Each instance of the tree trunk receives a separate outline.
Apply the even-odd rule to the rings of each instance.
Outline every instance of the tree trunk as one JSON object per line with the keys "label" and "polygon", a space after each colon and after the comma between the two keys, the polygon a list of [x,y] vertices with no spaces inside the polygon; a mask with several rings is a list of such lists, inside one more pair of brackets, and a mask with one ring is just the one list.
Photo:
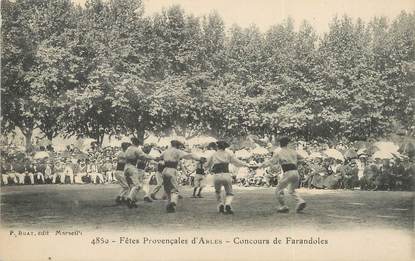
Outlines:
{"label": "tree trunk", "polygon": [[142,127],[138,127],[136,130],[135,137],[136,135],[136,139],[137,137],[141,143],[142,142],[144,145],[145,129]]}
{"label": "tree trunk", "polygon": [[51,133],[47,133],[46,136],[49,142],[52,143],[53,138],[53,134]]}
{"label": "tree trunk", "polygon": [[26,152],[31,152],[33,146],[32,145],[32,137],[33,131],[32,129],[28,129],[23,132],[24,131],[22,131],[25,137],[25,146]]}
{"label": "tree trunk", "polygon": [[98,134],[97,137],[97,143],[99,147],[102,147],[104,136],[106,134]]}

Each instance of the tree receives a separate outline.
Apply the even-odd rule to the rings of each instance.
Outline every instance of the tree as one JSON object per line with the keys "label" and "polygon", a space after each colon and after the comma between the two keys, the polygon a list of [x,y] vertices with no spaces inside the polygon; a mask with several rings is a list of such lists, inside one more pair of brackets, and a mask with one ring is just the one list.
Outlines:
{"label": "tree", "polygon": [[49,130],[48,137],[52,136],[57,132],[56,113],[47,113],[54,111],[48,102],[50,91],[45,89],[52,88],[56,91],[64,86],[57,84],[41,84],[40,81],[48,79],[56,82],[56,75],[50,75],[51,72],[43,71],[41,57],[45,52],[46,45],[51,44],[56,47],[65,42],[61,36],[66,30],[71,22],[72,3],[68,0],[64,0],[53,2],[44,0],[35,2],[19,1],[12,2],[6,0],[2,2],[2,15],[4,20],[2,34],[2,105],[2,128],[8,132],[17,126],[25,136],[27,150],[31,149],[31,138],[34,128],[40,127],[44,131]]}

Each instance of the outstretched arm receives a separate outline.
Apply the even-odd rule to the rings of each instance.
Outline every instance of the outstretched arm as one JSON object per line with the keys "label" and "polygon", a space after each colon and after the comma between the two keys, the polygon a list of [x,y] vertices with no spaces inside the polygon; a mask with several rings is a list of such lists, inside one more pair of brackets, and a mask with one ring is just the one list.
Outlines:
{"label": "outstretched arm", "polygon": [[249,167],[249,164],[238,159],[233,155],[231,157],[230,163],[231,163],[236,166],[241,167]]}
{"label": "outstretched arm", "polygon": [[182,154],[180,156],[181,159],[191,159],[199,161],[200,159],[200,157],[192,153],[187,153],[183,151],[181,151]]}
{"label": "outstretched arm", "polygon": [[270,159],[266,161],[261,164],[258,165],[259,168],[263,168],[268,167],[277,163],[278,163],[278,157],[279,156],[275,155],[274,156],[270,158]]}
{"label": "outstretched arm", "polygon": [[138,158],[144,158],[150,160],[155,160],[159,159],[143,152],[141,149],[137,149],[136,152],[137,159]]}

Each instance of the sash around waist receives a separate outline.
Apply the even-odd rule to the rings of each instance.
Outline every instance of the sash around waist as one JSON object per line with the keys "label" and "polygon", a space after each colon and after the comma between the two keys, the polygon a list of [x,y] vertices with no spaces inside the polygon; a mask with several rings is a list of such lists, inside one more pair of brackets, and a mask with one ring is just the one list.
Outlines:
{"label": "sash around waist", "polygon": [[212,172],[216,174],[221,173],[228,173],[229,171],[229,163],[217,163],[215,164],[214,164],[212,168]]}
{"label": "sash around waist", "polygon": [[176,161],[165,161],[164,166],[166,168],[172,168],[176,169],[178,165],[178,162]]}
{"label": "sash around waist", "polygon": [[121,171],[123,171],[125,167],[125,163],[118,162],[116,168],[116,170]]}
{"label": "sash around waist", "polygon": [[285,172],[293,170],[297,170],[297,168],[296,164],[283,164],[281,165],[283,172]]}
{"label": "sash around waist", "polygon": [[139,160],[138,162],[137,160],[137,165],[136,165],[138,169],[144,170],[146,167],[146,162],[144,161]]}

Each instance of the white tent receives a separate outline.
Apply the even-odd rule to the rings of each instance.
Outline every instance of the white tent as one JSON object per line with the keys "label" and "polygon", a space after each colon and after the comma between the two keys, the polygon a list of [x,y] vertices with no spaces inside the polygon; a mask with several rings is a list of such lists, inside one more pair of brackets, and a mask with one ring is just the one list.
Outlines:
{"label": "white tent", "polygon": [[274,155],[277,154],[280,150],[281,152],[281,148],[280,147],[276,147],[278,148],[274,149],[273,153]]}
{"label": "white tent", "polygon": [[144,142],[146,143],[144,144],[157,144],[160,138],[156,136],[151,134],[152,135],[148,135],[150,136],[146,138]]}
{"label": "white tent", "polygon": [[210,158],[215,152],[215,150],[206,150],[203,154],[205,158]]}
{"label": "white tent", "polygon": [[324,157],[321,153],[317,152],[312,152],[309,156],[310,159],[320,158],[324,158]]}
{"label": "white tent", "polygon": [[34,159],[42,159],[47,158],[49,157],[49,153],[45,151],[38,151],[40,152],[36,152],[35,156],[34,154]]}
{"label": "white tent", "polygon": [[149,154],[150,156],[158,158],[156,157],[160,157],[161,153],[156,149],[152,148]]}
{"label": "white tent", "polygon": [[333,159],[344,161],[344,157],[342,153],[339,151],[335,149],[328,149],[324,151],[324,154],[328,156],[330,158],[335,158]]}
{"label": "white tent", "polygon": [[389,142],[379,141],[381,142],[376,142],[374,145],[381,151],[392,153],[393,152],[397,152],[399,150],[399,146],[393,143],[394,142]]}
{"label": "white tent", "polygon": [[252,156],[252,154],[248,151],[245,149],[241,149],[243,150],[239,150],[235,152],[235,156],[238,158],[246,159]]}
{"label": "white tent", "polygon": [[213,137],[205,136],[198,136],[200,137],[195,137],[188,140],[187,139],[187,144],[189,144],[191,146],[197,145],[201,145],[208,144],[212,142],[216,142],[218,140]]}
{"label": "white tent", "polygon": [[169,137],[163,137],[159,139],[156,143],[157,145],[162,147],[169,146],[171,144],[171,140],[173,140]]}
{"label": "white tent", "polygon": [[374,153],[372,157],[375,159],[391,159],[393,158],[393,154],[391,152],[383,151],[378,151]]}
{"label": "white tent", "polygon": [[265,148],[259,146],[257,147],[251,151],[253,154],[258,155],[265,155],[269,153],[269,151]]}
{"label": "white tent", "polygon": [[298,149],[300,150],[297,150],[297,153],[304,158],[308,158],[309,156],[309,154],[307,153],[308,152],[302,149]]}

